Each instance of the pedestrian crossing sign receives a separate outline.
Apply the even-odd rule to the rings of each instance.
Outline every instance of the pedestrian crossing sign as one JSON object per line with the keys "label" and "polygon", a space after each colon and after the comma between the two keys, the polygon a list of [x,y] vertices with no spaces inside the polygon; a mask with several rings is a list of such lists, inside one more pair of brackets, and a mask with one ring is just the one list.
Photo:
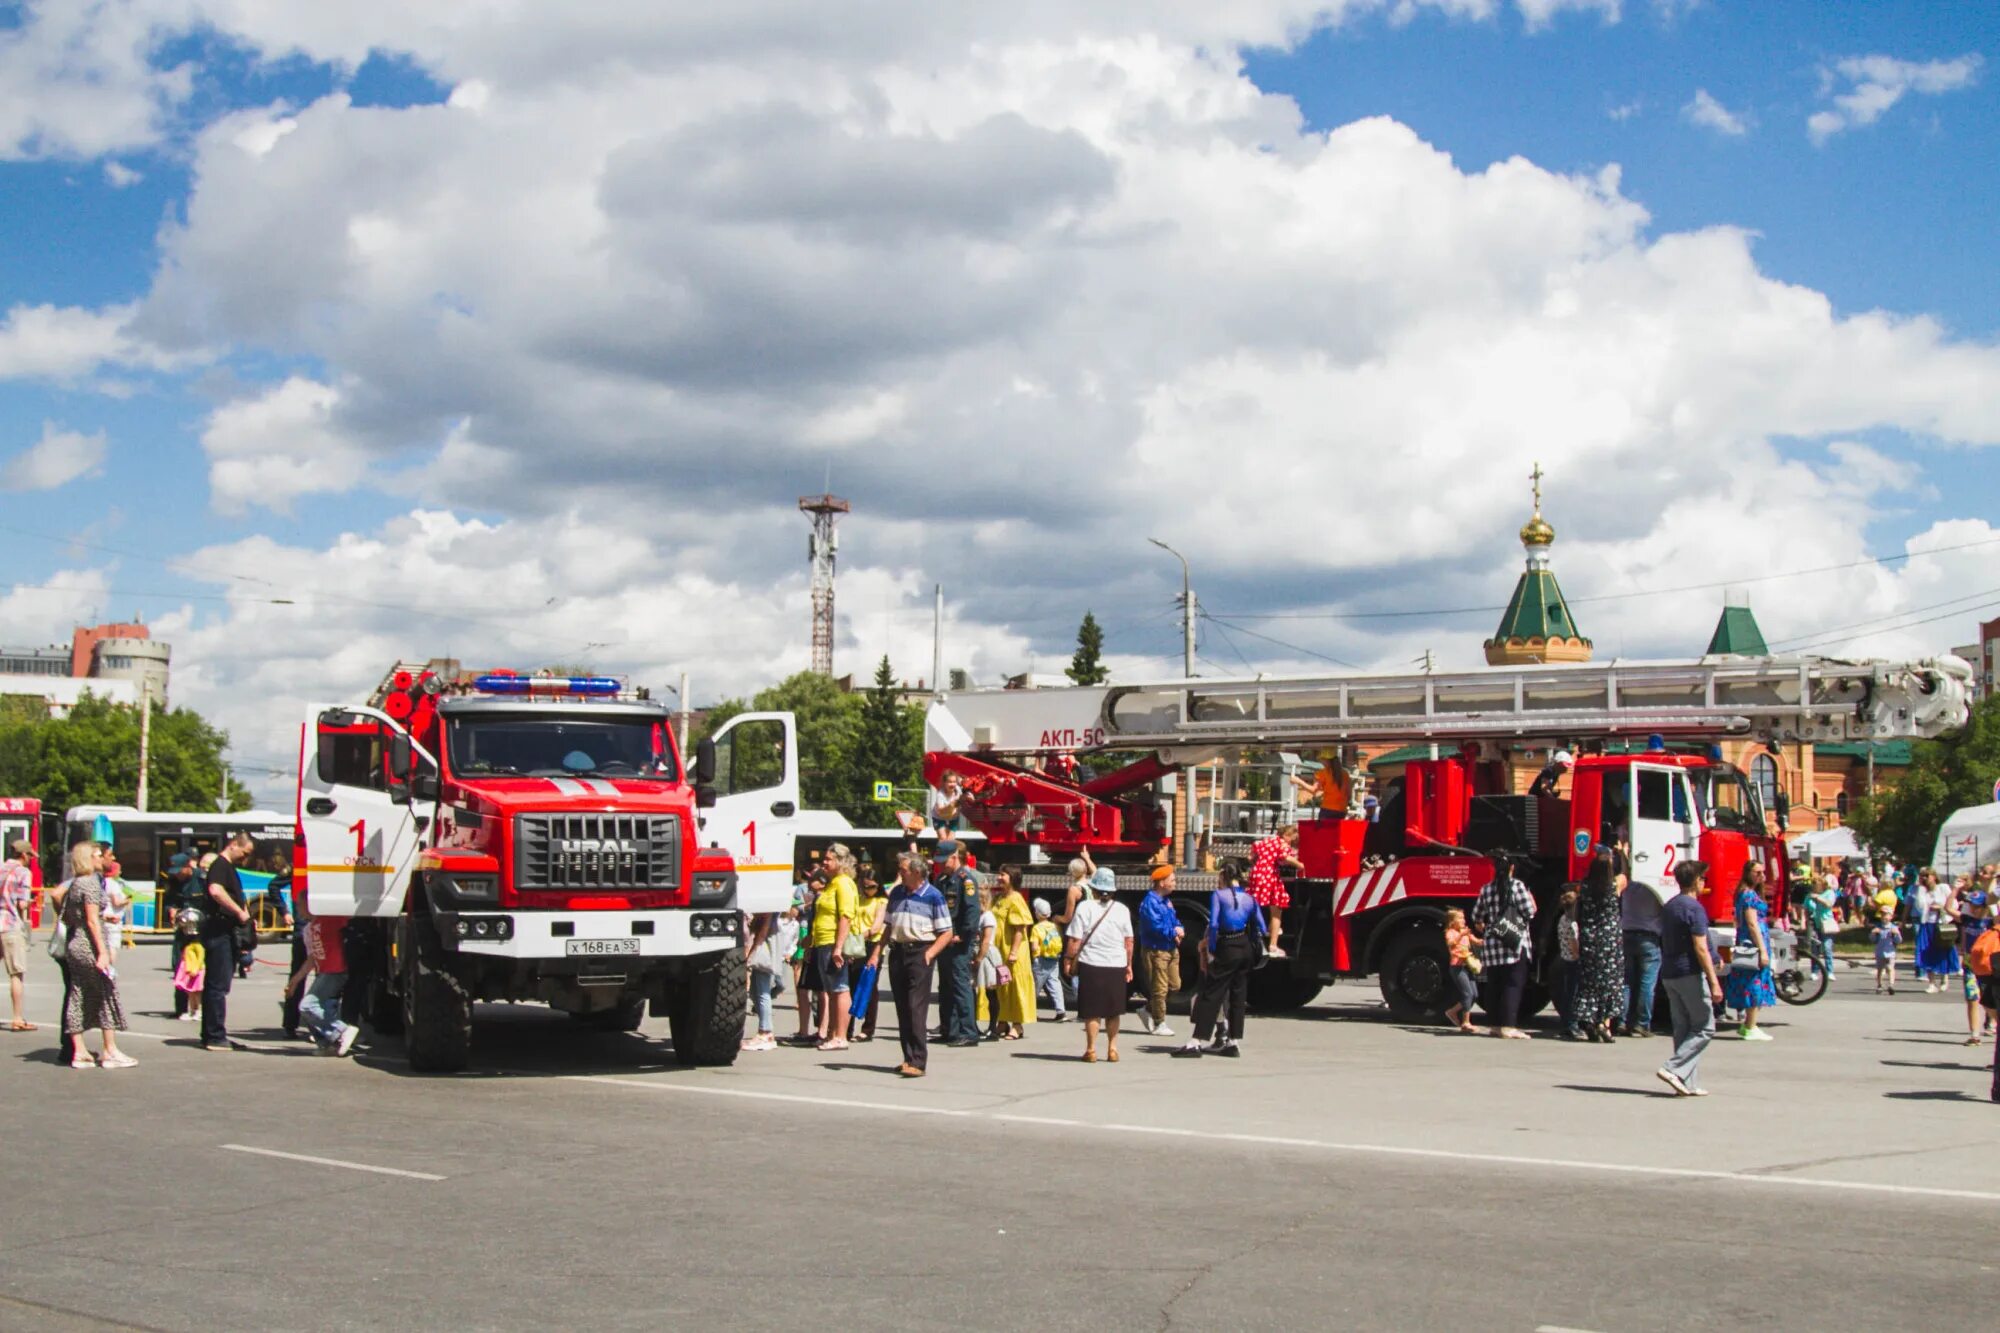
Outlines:
{"label": "pedestrian crossing sign", "polygon": [[873,801],[880,803],[888,803],[894,800],[892,782],[878,780],[873,783]]}

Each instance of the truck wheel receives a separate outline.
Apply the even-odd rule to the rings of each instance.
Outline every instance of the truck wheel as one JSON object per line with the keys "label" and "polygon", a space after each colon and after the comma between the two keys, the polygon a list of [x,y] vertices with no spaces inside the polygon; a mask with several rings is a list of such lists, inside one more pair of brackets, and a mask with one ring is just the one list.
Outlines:
{"label": "truck wheel", "polygon": [[1438,1019],[1457,999],[1450,973],[1450,957],[1441,930],[1431,924],[1413,924],[1398,931],[1385,947],[1379,970],[1379,987],[1393,1018],[1403,1022],[1423,1022]]}
{"label": "truck wheel", "polygon": [[648,1001],[642,996],[609,1009],[578,1016],[598,1031],[613,1033],[628,1033],[638,1031],[647,1013]]}
{"label": "truck wheel", "polygon": [[1311,977],[1294,973],[1285,968],[1282,960],[1270,962],[1251,974],[1247,990],[1247,1001],[1250,1008],[1262,1014],[1294,1012],[1312,1001],[1323,990],[1323,982]]}
{"label": "truck wheel", "polygon": [[406,1049],[412,1069],[419,1072],[458,1072],[469,1064],[471,1040],[471,1000],[461,982],[446,969],[444,951],[429,917],[417,917],[409,922],[408,935],[410,946],[403,954],[403,1003]]}
{"label": "truck wheel", "polygon": [[676,1061],[683,1066],[726,1066],[734,1063],[740,1050],[746,1016],[747,974],[745,956],[740,948],[729,948],[693,959],[689,971],[676,988],[669,1018],[669,1030]]}

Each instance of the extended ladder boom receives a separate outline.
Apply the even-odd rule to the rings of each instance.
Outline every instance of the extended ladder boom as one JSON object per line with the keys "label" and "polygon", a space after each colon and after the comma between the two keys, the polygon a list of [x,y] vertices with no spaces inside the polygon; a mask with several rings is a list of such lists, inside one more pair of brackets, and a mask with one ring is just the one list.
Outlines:
{"label": "extended ladder boom", "polygon": [[1807,656],[1537,666],[1456,673],[1212,679],[1038,690],[980,690],[941,693],[927,714],[927,750],[1013,754],[1109,748],[1178,751],[1186,760],[1231,748],[1368,742],[1626,735],[1747,736],[1774,741],[1840,742],[1935,736],[1963,724],[1969,715],[1972,670],[1963,660],[1950,655],[1916,662],[1853,661]]}

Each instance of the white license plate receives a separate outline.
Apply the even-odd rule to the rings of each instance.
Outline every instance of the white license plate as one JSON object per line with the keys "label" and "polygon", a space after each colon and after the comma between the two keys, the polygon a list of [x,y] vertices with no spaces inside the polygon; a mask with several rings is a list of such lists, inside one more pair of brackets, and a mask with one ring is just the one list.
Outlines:
{"label": "white license plate", "polygon": [[566,940],[566,955],[573,956],[637,955],[640,951],[637,938],[613,939],[572,939]]}

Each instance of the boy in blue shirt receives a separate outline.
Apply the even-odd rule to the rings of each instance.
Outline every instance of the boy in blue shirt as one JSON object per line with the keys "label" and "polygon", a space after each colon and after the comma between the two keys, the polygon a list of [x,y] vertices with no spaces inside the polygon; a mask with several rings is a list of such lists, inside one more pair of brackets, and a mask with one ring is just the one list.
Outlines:
{"label": "boy in blue shirt", "polygon": [[1151,889],[1139,904],[1137,928],[1139,957],[1146,978],[1148,1007],[1139,1017],[1143,1030],[1162,1037],[1175,1035],[1166,1022],[1168,997],[1180,989],[1180,946],[1185,933],[1171,899],[1176,880],[1173,866],[1161,865],[1151,871]]}

